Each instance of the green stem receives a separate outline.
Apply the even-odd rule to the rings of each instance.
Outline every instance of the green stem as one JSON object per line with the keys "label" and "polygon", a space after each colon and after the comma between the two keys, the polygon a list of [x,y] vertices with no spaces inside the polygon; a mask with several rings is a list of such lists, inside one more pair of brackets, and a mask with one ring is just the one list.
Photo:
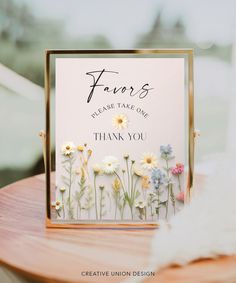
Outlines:
{"label": "green stem", "polygon": [[69,210],[71,210],[71,193],[72,179],[72,160],[70,157],[69,168]]}
{"label": "green stem", "polygon": [[130,194],[130,175],[128,163],[128,159],[126,159],[127,175],[128,181],[128,191]]}
{"label": "green stem", "polygon": [[172,185],[171,185],[170,189],[170,193],[172,204],[174,211],[174,216],[175,214],[175,198]]}
{"label": "green stem", "polygon": [[166,221],[168,217],[168,213],[169,199],[169,185],[168,188],[168,194],[166,206],[166,216],[165,214]]}
{"label": "green stem", "polygon": [[[166,208],[166,216],[165,216],[167,220],[168,216],[168,208],[169,204],[170,190],[170,186],[168,182],[168,194]],[[167,176],[169,182],[169,166],[167,158],[166,160],[165,158],[166,162]]]}
{"label": "green stem", "polygon": [[80,219],[81,217],[81,203],[79,200],[77,204],[78,205],[77,208],[77,219]]}
{"label": "green stem", "polygon": [[88,197],[87,201],[87,205],[88,219],[90,219],[90,214],[91,206],[92,192],[92,187],[89,186],[88,196],[86,197]]}
{"label": "green stem", "polygon": [[180,176],[178,173],[178,179],[179,191],[181,192],[182,191],[181,187]]}
{"label": "green stem", "polygon": [[100,220],[102,220],[102,209],[103,201],[102,203],[103,197],[103,190],[101,190],[100,201]]}
{"label": "green stem", "polygon": [[77,219],[79,219],[79,200],[77,203]]}
{"label": "green stem", "polygon": [[122,207],[121,212],[121,220],[123,220],[124,209]]}
{"label": "green stem", "polygon": [[98,220],[98,216],[97,201],[97,194],[96,183],[96,179],[97,175],[95,173],[94,178],[94,185],[95,199],[95,208],[96,216],[96,220]]}
{"label": "green stem", "polygon": [[133,207],[132,203],[133,201],[133,197],[132,199],[125,190],[123,183],[120,177],[117,172],[114,172],[114,173],[117,177],[119,180],[121,184],[122,189],[125,196],[126,196],[128,195],[129,201],[128,203],[131,211],[131,217],[133,220]]}
{"label": "green stem", "polygon": [[122,169],[122,177],[124,186],[126,186],[125,177],[125,173]]}
{"label": "green stem", "polygon": [[130,206],[132,221],[133,219],[133,207],[135,199],[136,189],[137,184],[139,179],[139,177],[137,177],[137,178],[132,189],[131,195],[130,198]]}
{"label": "green stem", "polygon": [[121,184],[122,189],[125,195],[125,191],[123,183],[120,177],[116,171],[114,173],[117,177],[119,180]]}
{"label": "green stem", "polygon": [[120,193],[115,193],[115,221],[116,219],[117,214],[118,200],[118,194]]}
{"label": "green stem", "polygon": [[132,195],[133,187],[133,181],[134,175],[132,171],[133,171],[133,162],[131,162],[130,171],[131,185],[131,193]]}
{"label": "green stem", "polygon": [[124,199],[120,210],[121,221],[122,219],[123,221],[124,214],[125,202]]}
{"label": "green stem", "polygon": [[158,209],[158,214],[157,212],[158,219],[159,221],[160,209],[160,194],[158,189],[157,193],[157,197]]}
{"label": "green stem", "polygon": [[132,221],[134,217],[133,212],[133,206],[132,205],[128,205],[130,206],[131,217]]}
{"label": "green stem", "polygon": [[65,219],[65,214],[64,201],[64,193],[62,193],[62,205],[63,215],[63,219]]}
{"label": "green stem", "polygon": [[151,217],[153,221],[154,212],[153,214],[153,196],[150,196],[150,207]]}
{"label": "green stem", "polygon": [[134,199],[136,191],[137,184],[139,180],[139,177],[137,177],[135,182],[134,185],[133,193],[132,198]]}

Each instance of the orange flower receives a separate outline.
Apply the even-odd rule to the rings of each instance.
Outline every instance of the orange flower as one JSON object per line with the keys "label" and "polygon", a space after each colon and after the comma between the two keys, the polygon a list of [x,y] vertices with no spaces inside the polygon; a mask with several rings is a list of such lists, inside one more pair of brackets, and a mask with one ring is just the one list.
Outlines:
{"label": "orange flower", "polygon": [[79,146],[81,145],[77,146],[77,150],[81,152],[85,151],[84,150],[84,146]]}
{"label": "orange flower", "polygon": [[150,185],[150,180],[148,176],[143,176],[141,180],[141,184],[143,189],[148,189]]}

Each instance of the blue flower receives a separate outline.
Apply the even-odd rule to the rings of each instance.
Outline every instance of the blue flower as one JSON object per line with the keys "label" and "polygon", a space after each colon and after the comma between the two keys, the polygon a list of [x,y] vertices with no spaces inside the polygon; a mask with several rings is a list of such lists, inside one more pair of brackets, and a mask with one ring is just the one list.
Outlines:
{"label": "blue flower", "polygon": [[155,188],[155,189],[159,189],[162,184],[163,186],[166,177],[164,173],[159,169],[156,168],[152,170],[152,172],[151,179],[153,184]]}
{"label": "blue flower", "polygon": [[161,157],[164,159],[168,159],[172,157],[172,152],[173,152],[172,148],[170,144],[166,145],[161,145],[160,147]]}

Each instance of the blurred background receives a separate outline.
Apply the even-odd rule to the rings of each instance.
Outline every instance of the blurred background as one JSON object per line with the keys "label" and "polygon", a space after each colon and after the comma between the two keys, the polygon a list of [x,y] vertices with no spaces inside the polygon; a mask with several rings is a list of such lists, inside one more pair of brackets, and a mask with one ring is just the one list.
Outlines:
{"label": "blurred background", "polygon": [[[173,1],[167,0],[113,0],[89,0],[85,1],[79,0],[0,0],[0,159],[0,187],[22,178],[43,172],[42,149],[38,133],[44,126],[44,49],[48,48],[91,49],[124,48],[195,48],[195,118],[196,128],[201,129],[201,137],[197,145],[196,158],[196,172],[206,172],[211,170],[214,165],[215,157],[225,152],[228,144],[233,143],[232,135],[236,113],[236,104],[234,100],[236,68],[236,0],[217,1],[213,0],[177,0]],[[232,131],[228,131],[229,126]]]}

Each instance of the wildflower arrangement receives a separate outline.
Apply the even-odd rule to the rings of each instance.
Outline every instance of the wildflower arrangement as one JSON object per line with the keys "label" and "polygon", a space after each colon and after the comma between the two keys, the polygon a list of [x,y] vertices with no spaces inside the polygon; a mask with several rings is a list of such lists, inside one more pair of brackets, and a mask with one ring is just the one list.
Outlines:
{"label": "wildflower arrangement", "polygon": [[[51,205],[56,212],[57,218],[63,220],[94,220],[98,221],[115,220],[128,220],[151,221],[162,218],[168,219],[170,215],[176,213],[184,201],[183,181],[184,165],[180,163],[174,163],[174,159],[173,150],[170,144],[160,146],[159,155],[151,152],[144,153],[138,161],[131,158],[129,154],[125,153],[121,159],[111,155],[107,155],[98,163],[90,164],[93,157],[93,152],[86,143],[82,145],[75,146],[74,142],[65,142],[61,148],[61,162],[63,173],[61,177],[61,186],[57,188],[56,199]],[[127,125],[128,121],[126,115],[117,115],[113,120],[113,123],[116,127],[124,129]]]}

